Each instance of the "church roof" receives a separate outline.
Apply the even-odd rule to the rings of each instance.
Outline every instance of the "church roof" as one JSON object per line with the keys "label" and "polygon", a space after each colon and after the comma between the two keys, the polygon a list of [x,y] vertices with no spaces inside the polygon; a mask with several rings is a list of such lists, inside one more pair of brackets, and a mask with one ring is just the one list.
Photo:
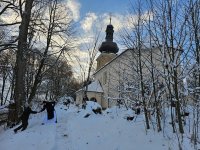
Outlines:
{"label": "church roof", "polygon": [[[95,72],[93,73],[96,74],[97,73],[111,63],[115,60],[122,56],[124,54],[128,51],[133,51],[138,49],[136,48],[131,48],[133,49],[130,48],[128,49],[127,49],[122,52],[118,55],[108,62],[102,67]],[[141,49],[141,51],[142,53],[149,52],[150,48],[145,48]],[[158,49],[158,47],[153,47],[155,51],[155,49]]]}
{"label": "church roof", "polygon": [[107,63],[102,67],[95,72],[93,73],[95,74],[99,72],[101,70],[106,66],[113,62],[114,60],[120,57],[125,53],[130,50],[132,49],[127,49],[125,50],[121,53],[115,57]]}
{"label": "church roof", "polygon": [[[103,93],[103,90],[101,86],[99,81],[98,80],[94,80],[96,81],[91,82],[88,86],[87,92],[94,92]],[[81,90],[86,89],[86,85],[85,87],[75,92],[83,91]]]}

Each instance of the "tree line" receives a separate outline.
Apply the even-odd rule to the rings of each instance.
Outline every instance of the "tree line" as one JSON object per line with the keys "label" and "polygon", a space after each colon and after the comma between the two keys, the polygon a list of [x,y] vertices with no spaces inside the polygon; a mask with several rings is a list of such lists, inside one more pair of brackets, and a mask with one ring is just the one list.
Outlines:
{"label": "tree line", "polygon": [[[127,100],[128,103],[132,97],[132,102],[137,99],[141,101],[143,107],[147,129],[151,129],[151,122],[156,121],[157,131],[162,131],[164,127],[163,121],[165,117],[164,112],[167,105],[170,109],[171,115],[170,114],[171,119],[170,123],[172,127],[173,132],[182,134],[187,130],[185,126],[186,120],[185,115],[189,107],[193,120],[192,127],[192,137],[191,139],[195,146],[199,141],[199,116],[200,110],[199,106],[200,102],[199,100],[200,74],[199,68],[200,34],[200,1],[198,0],[179,1],[169,0],[147,0],[145,1],[139,0],[136,2],[131,2],[131,6],[128,17],[128,26],[121,31],[121,38],[123,43],[128,49],[132,49],[133,53],[132,60],[133,64],[131,67],[135,72],[131,75],[139,82],[132,81],[125,78],[120,85],[129,89],[129,91],[125,90],[121,93]],[[144,53],[144,49],[148,49],[148,55]],[[130,97],[130,91],[133,92]],[[149,113],[153,115],[152,118]]]}
{"label": "tree line", "polygon": [[[14,108],[14,119],[16,123],[22,111],[23,107],[26,102],[30,103],[36,99],[39,95],[43,95],[47,99],[57,100],[65,94],[73,96],[79,85],[74,76],[71,65],[69,63],[70,59],[65,55],[70,55],[69,53],[73,48],[73,37],[75,32],[74,27],[75,27],[71,13],[63,1],[55,0],[2,0],[0,4],[0,56],[1,67],[0,65],[2,85],[1,86],[1,106],[10,100],[14,100],[15,105],[11,112],[12,114]],[[1,19],[6,17],[8,19]]]}

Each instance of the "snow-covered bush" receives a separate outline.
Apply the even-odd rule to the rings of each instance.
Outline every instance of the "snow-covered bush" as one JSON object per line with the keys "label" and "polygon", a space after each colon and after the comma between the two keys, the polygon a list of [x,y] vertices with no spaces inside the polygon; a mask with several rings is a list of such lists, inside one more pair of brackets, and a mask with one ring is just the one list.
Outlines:
{"label": "snow-covered bush", "polygon": [[86,101],[86,107],[83,111],[83,116],[86,118],[93,114],[101,114],[102,113],[102,109],[101,105],[100,105],[96,102],[90,101]]}

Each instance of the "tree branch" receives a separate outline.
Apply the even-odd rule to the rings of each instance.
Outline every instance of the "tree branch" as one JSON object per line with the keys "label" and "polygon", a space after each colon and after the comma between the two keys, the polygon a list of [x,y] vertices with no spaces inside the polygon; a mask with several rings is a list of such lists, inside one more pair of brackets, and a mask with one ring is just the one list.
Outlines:
{"label": "tree branch", "polygon": [[13,22],[15,23],[10,23],[0,24],[0,26],[7,26],[19,24],[22,22]]}

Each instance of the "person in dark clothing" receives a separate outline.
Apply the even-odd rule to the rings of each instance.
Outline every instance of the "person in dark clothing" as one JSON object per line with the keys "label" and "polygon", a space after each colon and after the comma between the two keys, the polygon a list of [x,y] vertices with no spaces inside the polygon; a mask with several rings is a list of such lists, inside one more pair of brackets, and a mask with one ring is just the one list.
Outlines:
{"label": "person in dark clothing", "polygon": [[89,100],[86,93],[85,93],[83,98],[82,105],[82,109],[86,109],[86,101],[88,101]]}
{"label": "person in dark clothing", "polygon": [[37,112],[38,111],[33,111],[30,107],[30,106],[26,104],[25,108],[20,118],[20,121],[22,121],[22,124],[18,127],[15,129],[14,128],[14,132],[17,133],[18,130],[23,129],[21,131],[25,130],[26,129],[28,125],[28,121],[30,114],[36,114]]}
{"label": "person in dark clothing", "polygon": [[139,115],[140,113],[141,108],[140,107],[140,103],[136,103],[136,109],[135,114]]}
{"label": "person in dark clothing", "polygon": [[47,120],[53,119],[54,118],[54,114],[55,108],[54,110],[55,102],[53,102],[43,101],[43,108],[38,112],[43,112],[46,108],[47,114]]}

